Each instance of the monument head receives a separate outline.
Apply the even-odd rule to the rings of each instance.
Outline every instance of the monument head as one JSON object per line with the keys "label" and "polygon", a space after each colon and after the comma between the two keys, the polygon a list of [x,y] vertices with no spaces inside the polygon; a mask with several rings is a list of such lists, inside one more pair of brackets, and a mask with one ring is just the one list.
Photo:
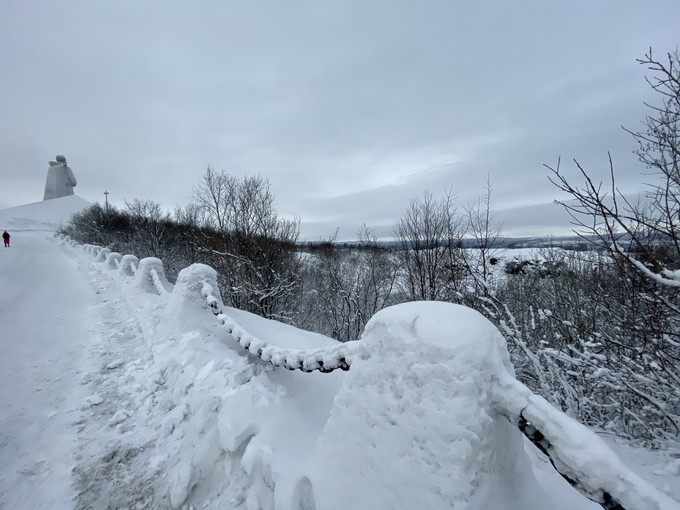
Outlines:
{"label": "monument head", "polygon": [[57,155],[54,161],[50,161],[46,180],[44,196],[43,200],[47,200],[72,195],[74,194],[73,188],[78,184],[71,168],[67,166],[66,157],[62,155]]}

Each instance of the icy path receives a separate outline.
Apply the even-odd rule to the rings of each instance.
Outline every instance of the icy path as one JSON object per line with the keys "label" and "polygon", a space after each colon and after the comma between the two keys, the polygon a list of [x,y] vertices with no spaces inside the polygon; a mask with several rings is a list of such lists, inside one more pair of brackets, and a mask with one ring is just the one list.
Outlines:
{"label": "icy path", "polygon": [[[120,392],[120,388],[134,388],[134,384],[120,384],[116,373],[129,382],[135,381],[134,349],[127,349],[121,344],[139,338],[134,323],[125,322],[115,305],[107,302],[104,291],[84,277],[79,267],[80,261],[72,257],[45,232],[15,232],[12,237],[12,247],[0,252],[0,316],[2,347],[0,365],[0,509],[63,509],[97,507],[97,502],[116,500],[112,493],[117,482],[127,482],[115,466],[128,466],[140,450],[140,434],[136,434],[134,442],[124,440],[132,428],[124,426],[129,414],[126,408],[140,405],[135,398]],[[138,484],[133,489],[137,497],[144,498],[147,492]]]}
{"label": "icy path", "polygon": [[0,323],[2,327],[2,354],[0,358],[0,401],[3,405],[0,420],[0,499],[4,508],[71,508],[74,493],[71,487],[71,474],[76,446],[76,430],[73,423],[77,416],[77,407],[84,396],[84,389],[79,383],[91,341],[89,333],[81,318],[96,300],[95,290],[82,279],[74,260],[62,254],[48,234],[44,233],[14,233],[11,248],[0,251]]}

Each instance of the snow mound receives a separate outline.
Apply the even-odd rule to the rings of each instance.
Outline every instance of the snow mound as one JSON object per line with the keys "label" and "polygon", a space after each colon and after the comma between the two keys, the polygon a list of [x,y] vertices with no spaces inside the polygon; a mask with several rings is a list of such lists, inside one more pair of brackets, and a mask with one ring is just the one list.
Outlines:
{"label": "snow mound", "polygon": [[[335,401],[331,414],[296,493],[298,507],[319,509],[374,508],[456,508],[471,510],[498,508],[523,510],[569,508],[551,500],[533,476],[530,459],[524,451],[521,433],[495,411],[491,395],[496,374],[511,370],[504,339],[490,322],[473,310],[453,304],[430,302],[398,305],[379,312],[368,323],[362,339],[365,354],[355,358]],[[313,498],[316,506],[304,506]]]}
{"label": "snow mound", "polygon": [[62,197],[0,210],[0,229],[6,229],[11,231],[55,230],[67,223],[73,215],[88,207],[92,204],[77,195]]}

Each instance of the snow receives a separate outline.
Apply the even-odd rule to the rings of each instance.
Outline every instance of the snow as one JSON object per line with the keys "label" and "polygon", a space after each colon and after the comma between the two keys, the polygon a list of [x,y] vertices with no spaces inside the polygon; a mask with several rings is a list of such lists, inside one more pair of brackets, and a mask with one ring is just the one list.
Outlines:
{"label": "snow", "polygon": [[76,194],[64,197],[51,199],[48,203],[38,202],[0,210],[0,230],[6,229],[13,235],[12,242],[14,242],[14,232],[27,230],[34,231],[38,230],[53,231],[61,225],[65,225],[70,220],[71,216],[90,206],[92,204]]}
{"label": "snow", "polygon": [[[559,466],[592,484],[591,491],[604,487],[630,509],[680,509],[663,491],[680,498],[678,450],[671,447],[662,455],[603,440],[532,394],[514,378],[503,338],[487,320],[472,310],[447,303],[410,303],[382,310],[371,319],[360,342],[350,345],[223,306],[212,269],[198,264],[183,270],[174,286],[165,281],[159,261],[109,253],[91,246],[81,247],[53,238],[40,217],[57,217],[63,200],[78,199],[74,196],[42,202],[42,209],[19,209],[23,220],[10,220],[35,231],[11,230],[13,246],[0,252],[0,319],[3,325],[3,354],[0,358],[0,393],[3,410],[0,419],[0,501],[8,508],[155,508],[306,509],[423,508],[556,510],[600,508],[568,485],[537,450],[525,440],[513,422],[521,413],[545,433]],[[297,360],[311,366],[340,352],[346,355],[352,370],[304,373],[275,367],[272,363]],[[634,472],[609,447],[613,444]],[[267,362],[254,355],[260,349]]]}
{"label": "snow", "polygon": [[[77,382],[88,365],[87,352],[90,339],[89,321],[81,318],[97,300],[95,294],[79,273],[76,260],[55,254],[54,242],[42,234],[12,233],[12,247],[0,252],[0,322],[2,326],[2,354],[0,358],[0,401],[3,405],[0,420],[0,497],[6,508],[67,508],[73,496],[70,470],[74,463],[73,454],[78,444],[76,430],[72,424],[77,417],[77,408],[87,395]],[[62,293],[68,288],[67,299]]]}
{"label": "snow", "polygon": [[[311,460],[308,477],[317,499],[317,508],[438,508],[457,507],[471,509],[499,508],[516,509],[551,508],[547,495],[532,474],[529,457],[524,453],[522,436],[506,419],[497,419],[490,396],[494,377],[499,369],[509,370],[509,361],[502,351],[502,337],[487,321],[470,309],[447,303],[409,303],[382,310],[371,319],[362,338],[366,353],[354,362],[338,395],[318,447]],[[573,508],[555,502],[553,508]]]}
{"label": "snow", "polygon": [[588,493],[596,494],[602,490],[609,492],[625,508],[669,509],[680,508],[680,504],[656,489],[650,484],[625,466],[604,441],[581,424],[559,412],[540,396],[530,395],[523,414],[543,432],[552,444],[552,450],[559,468],[563,469],[567,475],[581,481]]}

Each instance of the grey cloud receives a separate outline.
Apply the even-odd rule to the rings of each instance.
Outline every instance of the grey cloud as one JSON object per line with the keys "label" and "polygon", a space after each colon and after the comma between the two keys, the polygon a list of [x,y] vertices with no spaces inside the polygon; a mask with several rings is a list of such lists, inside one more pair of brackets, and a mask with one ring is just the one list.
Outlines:
{"label": "grey cloud", "polygon": [[498,206],[503,208],[550,202],[556,195],[541,164],[577,157],[597,173],[605,167],[607,149],[615,156],[622,184],[633,187],[640,181],[629,138],[618,126],[636,126],[644,114],[641,102],[651,97],[642,77],[645,71],[633,62],[652,44],[660,53],[675,48],[680,7],[674,0],[660,1],[657,7],[612,1],[548,4],[539,1],[472,3],[437,2],[343,3],[270,2],[258,3],[113,2],[105,4],[71,0],[60,2],[6,0],[0,8],[0,65],[5,72],[0,87],[4,107],[0,120],[1,157],[4,163],[3,182],[8,192],[0,198],[0,208],[16,205],[32,194],[40,196],[49,158],[65,152],[79,180],[78,195],[99,201],[107,188],[116,204],[134,197],[155,199],[170,208],[187,202],[207,163],[238,174],[268,175],[283,215],[298,215],[311,231],[356,231],[362,222],[387,227],[422,190],[457,189],[461,203],[476,198],[489,174]]}

